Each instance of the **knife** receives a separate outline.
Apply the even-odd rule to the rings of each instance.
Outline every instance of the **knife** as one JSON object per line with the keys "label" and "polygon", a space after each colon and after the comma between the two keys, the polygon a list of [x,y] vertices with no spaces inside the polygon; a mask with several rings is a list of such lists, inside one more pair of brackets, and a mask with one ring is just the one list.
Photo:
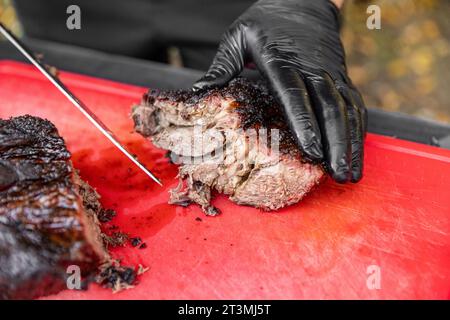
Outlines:
{"label": "knife", "polygon": [[31,51],[1,23],[0,24],[0,31],[8,41],[9,41],[43,74],[47,77],[53,85],[63,93],[66,98],[85,115],[97,129],[112,142],[112,144],[116,147],[147,175],[151,178],[162,187],[161,181],[154,175],[130,153],[126,150],[113,133],[91,110],[68,89],[57,77],[52,75],[47,69],[45,65],[37,59]]}

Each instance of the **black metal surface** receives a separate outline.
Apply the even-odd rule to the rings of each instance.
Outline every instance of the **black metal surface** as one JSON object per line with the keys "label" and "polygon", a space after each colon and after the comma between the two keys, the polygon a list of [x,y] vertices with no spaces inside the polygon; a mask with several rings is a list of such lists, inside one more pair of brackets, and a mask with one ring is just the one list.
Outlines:
{"label": "black metal surface", "polygon": [[[109,54],[90,49],[32,39],[24,39],[25,43],[38,54],[43,54],[45,62],[59,69],[135,85],[165,89],[188,88],[202,75],[202,71],[173,67],[166,64],[127,57]],[[27,62],[13,46],[5,42],[0,42],[0,59],[8,59]]]}
{"label": "black metal surface", "polygon": [[430,145],[444,147],[442,148],[450,149],[450,125],[443,124],[438,122],[415,117],[405,114],[393,112],[388,112],[378,109],[371,108],[373,109],[369,109],[369,132],[381,134]]}
{"label": "black metal surface", "polygon": [[[165,64],[103,53],[94,50],[38,40],[26,39],[25,42],[37,53],[42,53],[45,58],[45,62],[63,70],[140,86],[165,89],[190,88],[195,81],[202,75],[201,71],[183,68],[176,68]],[[369,132],[396,137],[407,140],[450,149],[450,125],[443,124],[433,121],[422,119],[399,113],[392,113],[372,108],[369,112]],[[16,49],[6,42],[0,42],[0,59],[11,59],[25,62]]]}

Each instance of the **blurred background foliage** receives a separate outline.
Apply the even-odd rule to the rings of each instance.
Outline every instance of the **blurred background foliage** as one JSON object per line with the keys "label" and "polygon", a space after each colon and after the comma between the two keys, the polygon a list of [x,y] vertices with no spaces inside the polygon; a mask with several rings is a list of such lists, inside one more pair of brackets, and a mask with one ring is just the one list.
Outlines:
{"label": "blurred background foliage", "polygon": [[[342,36],[347,55],[347,59],[350,76],[365,98],[367,106],[406,113],[443,122],[450,123],[450,0],[347,0],[344,9]],[[17,34],[21,34],[20,24],[15,13],[10,0],[0,0],[0,20],[8,26]],[[378,5],[381,10],[381,30],[369,30],[366,26],[367,15],[366,10],[370,4]]]}
{"label": "blurred background foliage", "polygon": [[[355,85],[360,89],[368,106],[381,108],[387,110],[405,112],[416,116],[434,119],[443,122],[450,123],[450,0],[381,0],[361,1],[354,0],[348,2],[344,9],[344,26],[342,32],[342,36],[347,55],[348,66],[350,75]],[[366,26],[367,15],[366,10],[369,4],[377,4],[381,10],[381,30],[369,30]]]}
{"label": "blurred background foliage", "polygon": [[21,35],[22,33],[19,22],[13,7],[12,5],[12,1],[10,0],[0,0],[0,21],[8,27],[16,34]]}

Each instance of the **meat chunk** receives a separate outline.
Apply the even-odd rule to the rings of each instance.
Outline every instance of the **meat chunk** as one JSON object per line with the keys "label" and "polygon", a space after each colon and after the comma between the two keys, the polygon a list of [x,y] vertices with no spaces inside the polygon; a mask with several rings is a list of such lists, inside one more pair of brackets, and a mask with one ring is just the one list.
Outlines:
{"label": "meat chunk", "polygon": [[86,183],[81,180],[72,166],[69,153],[64,142],[51,122],[33,116],[23,116],[0,121],[0,299],[29,299],[44,295],[52,294],[66,288],[67,266],[77,265],[84,277],[94,276],[99,265],[109,259],[103,245],[96,215],[101,209],[96,192]]}
{"label": "meat chunk", "polygon": [[238,204],[252,206],[266,210],[275,210],[298,202],[322,180],[324,173],[320,165],[304,161],[284,120],[281,109],[263,84],[256,84],[242,78],[231,81],[227,87],[200,92],[182,91],[164,91],[150,90],[143,98],[141,104],[133,107],[132,114],[136,131],[151,139],[156,146],[170,151],[171,160],[181,165],[179,171],[180,185],[171,192],[170,202],[185,205],[194,202],[200,205],[207,214],[212,215],[218,214],[218,210],[210,205],[213,190],[229,195],[231,200]]}

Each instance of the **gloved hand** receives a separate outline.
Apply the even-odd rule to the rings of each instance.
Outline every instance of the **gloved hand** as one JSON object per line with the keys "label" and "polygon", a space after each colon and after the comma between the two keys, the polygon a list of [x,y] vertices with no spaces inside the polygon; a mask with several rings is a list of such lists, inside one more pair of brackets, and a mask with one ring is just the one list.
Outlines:
{"label": "gloved hand", "polygon": [[339,34],[339,9],[329,0],[259,0],[235,21],[224,35],[216,55],[208,72],[194,86],[194,90],[224,85],[241,72],[246,63],[253,62],[271,87],[272,92],[284,109],[285,117],[302,152],[307,159],[316,162],[323,161],[327,170],[335,181],[342,183],[349,181],[356,182],[362,178],[363,156],[363,145],[367,121],[366,110],[361,96],[352,84],[347,74],[345,62],[345,56]]}

